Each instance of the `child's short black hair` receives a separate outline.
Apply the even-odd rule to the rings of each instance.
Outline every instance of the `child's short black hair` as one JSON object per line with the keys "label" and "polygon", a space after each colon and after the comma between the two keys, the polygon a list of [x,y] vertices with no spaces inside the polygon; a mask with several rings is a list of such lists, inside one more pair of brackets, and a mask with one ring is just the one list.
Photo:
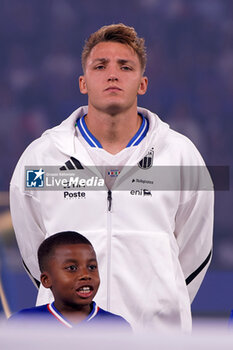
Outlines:
{"label": "child's short black hair", "polygon": [[42,273],[47,268],[47,264],[53,253],[55,247],[62,245],[69,244],[87,244],[91,246],[92,246],[91,242],[85,237],[79,233],[74,231],[64,231],[55,234],[49,237],[43,241],[39,247],[38,252],[38,259],[40,270]]}

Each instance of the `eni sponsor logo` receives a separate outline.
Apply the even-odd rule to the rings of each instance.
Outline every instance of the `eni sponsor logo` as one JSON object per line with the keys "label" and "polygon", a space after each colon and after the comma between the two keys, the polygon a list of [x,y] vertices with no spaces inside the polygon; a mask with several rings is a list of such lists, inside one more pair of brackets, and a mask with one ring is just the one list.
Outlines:
{"label": "eni sponsor logo", "polygon": [[136,196],[147,196],[151,197],[152,195],[151,191],[146,189],[140,189],[136,190],[131,190],[130,193],[131,195]]}

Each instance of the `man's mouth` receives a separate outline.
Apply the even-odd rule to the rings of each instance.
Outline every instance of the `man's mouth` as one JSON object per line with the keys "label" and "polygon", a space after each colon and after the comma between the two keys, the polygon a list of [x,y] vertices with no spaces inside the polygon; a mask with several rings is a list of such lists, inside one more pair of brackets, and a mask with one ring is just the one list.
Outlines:
{"label": "man's mouth", "polygon": [[120,87],[114,86],[110,86],[104,90],[107,91],[120,91],[123,89],[118,88]]}
{"label": "man's mouth", "polygon": [[83,286],[79,288],[76,291],[76,292],[78,295],[79,296],[83,298],[87,298],[91,296],[93,292],[93,287],[91,286]]}

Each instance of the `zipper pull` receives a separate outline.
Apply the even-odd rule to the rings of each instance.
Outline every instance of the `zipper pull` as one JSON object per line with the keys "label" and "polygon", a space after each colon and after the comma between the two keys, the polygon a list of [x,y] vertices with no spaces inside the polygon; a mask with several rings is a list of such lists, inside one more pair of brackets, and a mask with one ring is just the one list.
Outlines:
{"label": "zipper pull", "polygon": [[111,211],[112,205],[112,194],[111,190],[108,190],[107,201],[108,199],[108,211]]}

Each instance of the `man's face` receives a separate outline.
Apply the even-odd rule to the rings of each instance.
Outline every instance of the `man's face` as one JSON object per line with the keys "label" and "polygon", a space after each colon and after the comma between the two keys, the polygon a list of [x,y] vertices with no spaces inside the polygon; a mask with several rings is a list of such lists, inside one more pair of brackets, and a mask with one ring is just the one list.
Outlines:
{"label": "man's face", "polygon": [[60,310],[58,311],[67,310],[78,309],[89,306],[97,291],[100,283],[97,262],[95,253],[92,247],[87,244],[68,244],[66,245],[62,245],[55,248],[53,256],[49,262],[49,266],[46,272],[42,273],[41,278],[42,284],[47,288],[51,288],[55,301],[55,306]]}
{"label": "man's face", "polygon": [[88,94],[88,101],[89,107],[93,108],[99,111],[114,115],[115,114],[124,112],[137,105],[137,94],[141,95],[145,94],[147,87],[147,78],[142,76],[142,71],[139,59],[137,54],[130,46],[116,42],[101,42],[94,47],[87,58],[84,76],[79,77],[80,91],[84,94]]}

